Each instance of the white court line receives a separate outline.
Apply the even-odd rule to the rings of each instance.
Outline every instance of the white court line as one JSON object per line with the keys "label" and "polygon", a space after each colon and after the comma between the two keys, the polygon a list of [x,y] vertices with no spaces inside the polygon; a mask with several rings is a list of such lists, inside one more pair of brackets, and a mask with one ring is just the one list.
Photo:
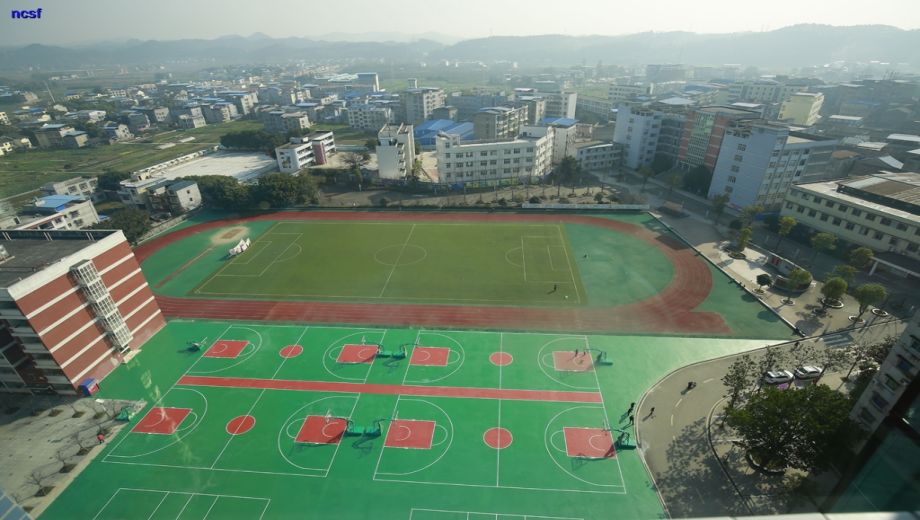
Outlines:
{"label": "white court line", "polygon": [[526,250],[524,246],[524,238],[525,237],[521,236],[521,240],[522,262],[522,270],[525,284],[527,282],[526,269]]}
{"label": "white court line", "polygon": [[170,493],[171,492],[166,492],[161,500],[153,511],[148,517],[148,520],[152,519],[162,504],[166,500]]}
{"label": "white court line", "polygon": [[578,288],[577,281],[575,280],[574,273],[568,252],[568,248],[564,247],[566,243],[561,227],[562,226],[557,224],[556,227],[560,237],[565,252],[565,256],[571,279],[574,289],[576,293],[576,297],[577,303],[581,303],[581,299],[580,294]]}
{"label": "white court line", "polygon": [[[406,383],[408,374],[411,368],[411,363],[406,363],[406,369],[404,373],[401,385],[405,385]],[[418,346],[420,341],[421,329],[419,329],[416,336],[415,340],[413,344],[413,351],[416,346]],[[408,352],[407,356],[411,362],[412,352]]]}
{"label": "white court line", "polygon": [[[181,375],[176,380],[164,393],[160,395],[151,408],[156,407],[163,401],[168,393],[176,387],[178,383],[184,376],[188,375],[192,368],[194,368],[202,358],[200,355],[191,366]],[[120,446],[129,435],[130,429],[125,428],[121,433],[121,438],[115,446],[103,457],[102,461],[106,462],[109,456],[117,451]],[[219,340],[234,326],[231,322],[221,334],[217,336],[217,340]]]}
{"label": "white court line", "polygon": [[[496,449],[496,487],[500,487],[500,456],[502,449]],[[502,424],[501,418],[502,406],[502,399],[498,398],[498,427],[501,428]],[[502,373],[503,369],[502,365],[499,365],[499,382],[498,387],[501,392],[502,386]],[[500,356],[503,352],[503,335],[500,331],[499,338]]]}
{"label": "white court line", "polygon": [[[376,464],[373,476],[373,480],[376,480],[377,475],[379,472],[379,468],[385,448],[381,446],[379,455],[378,456],[378,460]],[[401,395],[397,393],[397,399],[394,405],[393,410],[390,415],[391,420],[396,418],[398,409],[399,403],[401,399]],[[384,437],[384,445],[385,443],[385,435]],[[388,434],[389,429],[388,427],[387,432]]]}
{"label": "white court line", "polygon": [[413,222],[408,235],[406,239],[403,244],[399,254],[394,262],[394,264],[387,277],[384,285],[380,292],[379,297],[382,297],[385,292],[391,278],[396,269],[399,267],[399,261],[411,239],[411,238],[416,226]]}
{"label": "white court line", "polygon": [[218,501],[220,497],[215,497],[214,500],[209,508],[206,513],[202,520],[206,520],[209,515]]}
{"label": "white court line", "polygon": [[[187,466],[163,464],[134,462],[107,460],[103,460],[104,463],[118,464],[134,466],[156,467],[189,470],[218,471],[229,473],[244,473],[266,475],[305,477],[323,478],[327,475],[300,473],[263,471],[257,470],[234,469],[212,468],[204,466]],[[300,468],[309,471],[323,471],[323,470],[315,468]]]}
{"label": "white court line", "polygon": [[561,517],[537,515],[506,513],[498,513],[475,511],[464,511],[448,510],[425,508],[411,508],[409,520],[413,520],[413,516],[416,511],[421,512],[446,513],[453,515],[457,514],[476,515],[490,515],[506,517],[525,520],[585,520],[580,517]]}
{"label": "white court line", "polygon": [[[230,435],[227,441],[211,465],[212,470],[216,465],[217,463],[231,443],[238,435]],[[252,416],[252,413],[268,389],[263,389],[250,407],[246,414],[248,416]],[[282,357],[281,362],[270,378],[273,380],[281,370],[286,362],[289,358]],[[294,344],[299,344],[304,335],[306,334],[310,327],[306,326]],[[260,336],[260,343],[261,341],[261,334]]]}
{"label": "white court line", "polygon": [[[553,492],[568,492],[607,495],[623,495],[628,494],[624,491],[602,490],[592,490],[561,488],[553,488],[533,487],[502,485],[498,489],[508,489]],[[487,484],[471,484],[431,481],[427,480],[423,481],[408,480],[402,479],[374,478],[375,481],[385,482],[408,483],[412,484],[462,487],[467,488],[477,488],[496,489],[495,485]],[[618,488],[623,486],[610,485],[611,488]]]}
{"label": "white court line", "polygon": [[[605,424],[609,426],[611,423],[607,411],[605,399],[599,382],[599,378],[597,374],[597,369],[594,373],[597,386],[597,391],[601,399],[601,407],[603,411],[605,419]],[[623,489],[623,494],[627,494],[625,482],[625,478],[622,471],[622,467],[617,456],[615,459]],[[584,334],[584,338],[586,349],[590,349],[590,344],[588,336]]]}

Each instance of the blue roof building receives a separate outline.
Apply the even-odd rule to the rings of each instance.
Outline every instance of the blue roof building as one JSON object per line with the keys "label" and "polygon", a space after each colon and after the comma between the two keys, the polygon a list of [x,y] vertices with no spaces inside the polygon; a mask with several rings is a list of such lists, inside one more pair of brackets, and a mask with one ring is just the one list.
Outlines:
{"label": "blue roof building", "polygon": [[436,144],[436,138],[439,133],[443,133],[460,136],[461,141],[474,140],[474,125],[470,122],[466,122],[458,123],[451,120],[428,120],[421,124],[414,127],[414,137],[416,145],[421,148],[426,148],[433,149]]}

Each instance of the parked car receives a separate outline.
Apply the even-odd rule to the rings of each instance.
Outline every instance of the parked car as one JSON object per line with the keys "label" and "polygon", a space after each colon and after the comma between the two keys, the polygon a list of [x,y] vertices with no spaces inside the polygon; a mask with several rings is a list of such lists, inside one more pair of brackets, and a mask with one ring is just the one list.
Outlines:
{"label": "parked car", "polygon": [[813,366],[802,366],[794,369],[794,377],[798,379],[805,380],[816,379],[820,377],[823,373],[823,369],[821,367]]}
{"label": "parked car", "polygon": [[769,371],[764,373],[762,379],[765,384],[774,385],[788,383],[794,379],[794,374],[786,370],[780,370],[776,371]]}

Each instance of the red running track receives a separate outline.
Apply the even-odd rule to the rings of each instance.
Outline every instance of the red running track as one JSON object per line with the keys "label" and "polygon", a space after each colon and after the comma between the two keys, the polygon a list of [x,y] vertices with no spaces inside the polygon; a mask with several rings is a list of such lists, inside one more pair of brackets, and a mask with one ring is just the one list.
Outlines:
{"label": "red running track", "polygon": [[279,390],[289,390],[315,392],[351,393],[389,395],[516,400],[554,402],[593,403],[603,403],[601,395],[596,392],[522,390],[487,388],[445,387],[337,382],[287,380],[202,376],[191,376],[185,375],[176,383],[180,385]]}
{"label": "red running track", "polygon": [[401,212],[280,212],[244,218],[213,221],[184,228],[141,245],[134,251],[140,262],[161,248],[196,233],[249,221],[278,220],[430,221],[571,223],[590,225],[630,235],[656,248],[673,263],[674,274],[669,285],[656,295],[638,302],[609,308],[574,308],[568,309],[521,307],[279,301],[182,298],[157,295],[157,301],[165,315],[173,317],[273,321],[301,321],[343,324],[486,328],[555,331],[723,334],[732,332],[719,314],[694,310],[709,296],[712,286],[711,271],[693,249],[672,238],[635,224],[583,215]]}

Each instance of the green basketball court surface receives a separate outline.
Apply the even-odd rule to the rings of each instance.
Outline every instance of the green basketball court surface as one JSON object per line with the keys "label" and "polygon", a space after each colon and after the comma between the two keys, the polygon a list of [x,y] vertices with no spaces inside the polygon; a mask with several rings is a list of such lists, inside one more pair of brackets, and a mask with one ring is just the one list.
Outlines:
{"label": "green basketball court surface", "polygon": [[635,448],[626,408],[667,371],[691,362],[760,346],[758,341],[363,328],[173,320],[131,361],[104,380],[101,398],[144,399],[149,402],[42,516],[49,519],[345,518],[447,519],[460,518],[657,518],[664,512]]}

